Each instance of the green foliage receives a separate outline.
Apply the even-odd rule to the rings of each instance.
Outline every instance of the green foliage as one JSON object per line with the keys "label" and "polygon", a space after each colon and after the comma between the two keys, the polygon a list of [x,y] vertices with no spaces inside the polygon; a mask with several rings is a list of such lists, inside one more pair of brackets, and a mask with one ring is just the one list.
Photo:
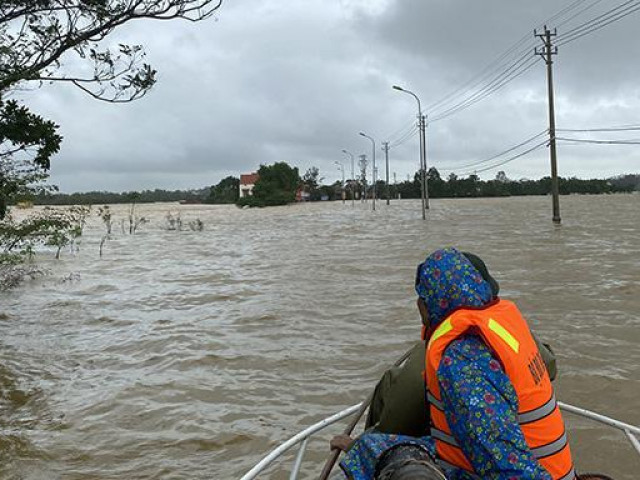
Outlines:
{"label": "green foliage", "polygon": [[239,187],[240,181],[237,177],[229,176],[220,181],[216,186],[211,186],[209,195],[207,199],[207,203],[216,204],[233,204],[237,202],[239,198]]}
{"label": "green foliage", "polygon": [[109,205],[104,205],[103,207],[99,207],[97,214],[102,220],[106,230],[106,235],[110,235],[112,231],[113,221],[112,215]]}
{"label": "green foliage", "polygon": [[75,207],[66,210],[47,208],[20,221],[15,221],[9,214],[0,223],[0,265],[15,265],[32,259],[40,247],[45,246],[57,247],[55,256],[59,259],[62,248],[72,243],[82,235],[86,217],[90,209],[86,207]]}
{"label": "green foliage", "polygon": [[32,159],[33,164],[45,170],[49,170],[51,156],[59,151],[62,138],[57,132],[59,127],[53,122],[45,120],[41,117],[32,113],[25,107],[19,105],[14,99],[6,102],[0,102],[0,144],[10,149],[1,153],[1,158],[5,158],[18,152],[35,149],[35,153]]}
{"label": "green foliage", "polygon": [[239,199],[237,206],[256,206],[260,207],[282,205],[294,202],[297,189],[300,183],[299,171],[297,167],[292,168],[285,162],[278,162],[270,166],[262,165],[258,171],[259,178],[254,187],[252,196]]}
{"label": "green foliage", "polygon": [[[15,101],[4,101],[7,95],[18,89],[38,88],[47,83],[66,83],[74,86],[96,99],[114,103],[128,102],[144,96],[156,83],[156,71],[144,62],[145,52],[140,45],[110,45],[102,50],[99,45],[119,27],[134,20],[145,19],[169,20],[182,19],[197,21],[210,17],[221,5],[222,0],[2,0],[0,4],[0,221],[6,218],[8,204],[22,197],[28,197],[53,188],[42,184],[48,177],[51,158],[59,150],[61,139],[57,125],[33,114]],[[30,225],[16,225],[9,221],[3,223],[4,235],[24,235],[16,240],[9,240],[9,244],[23,244],[31,250],[33,238],[46,238],[59,248],[78,232],[69,230],[52,215],[49,219],[35,218],[30,220]],[[76,53],[79,61],[63,63],[63,56]],[[79,68],[77,73],[65,69],[69,65]],[[141,223],[135,220],[133,230]]]}
{"label": "green foliage", "polygon": [[183,201],[187,203],[202,203],[206,198],[208,194],[208,189],[183,191],[181,190],[170,191],[159,189],[153,190],[146,190],[138,192],[125,192],[121,193],[97,191],[67,194],[44,192],[34,198],[34,203],[40,205],[85,205],[108,204],[121,204],[130,203],[135,196],[136,203],[171,202]]}
{"label": "green foliage", "polygon": [[[28,82],[62,82],[71,84],[95,98],[112,102],[127,102],[143,96],[154,86],[156,79],[156,71],[144,62],[145,54],[142,46],[120,44],[101,49],[99,44],[121,25],[140,19],[168,20],[181,18],[196,21],[210,17],[221,4],[220,0],[70,0],[62,2],[51,0],[6,0],[0,3],[0,94]],[[61,60],[64,54],[75,52],[81,62],[68,62],[73,65],[89,63],[79,70],[92,74],[75,74],[66,70]]]}
{"label": "green foliage", "polygon": [[324,178],[319,176],[319,168],[313,166],[309,168],[302,178],[302,186],[306,192],[310,194],[309,200],[313,201],[317,201],[321,199],[326,193],[320,192],[320,184]]}
{"label": "green foliage", "polygon": [[[494,180],[482,181],[475,174],[461,179],[453,173],[448,176],[447,180],[443,180],[436,168],[432,167],[428,172],[428,183],[429,197],[434,198],[480,197],[493,197],[531,195],[546,195],[551,193],[551,177],[544,177],[538,180],[510,180],[503,171],[498,172]],[[571,178],[559,178],[559,188],[560,194],[588,194],[621,193],[632,191],[634,187],[629,188],[629,183],[617,183],[615,179],[604,180],[594,179],[583,180],[573,177]],[[403,182],[395,186],[395,191],[401,194],[402,198],[420,198],[420,177],[417,171],[412,182]]]}
{"label": "green foliage", "polygon": [[627,192],[640,191],[640,174],[625,174],[614,177],[609,180],[612,185],[612,187],[618,191],[623,191]]}
{"label": "green foliage", "polygon": [[8,214],[0,223],[0,289],[15,286],[20,282],[21,278],[31,277],[44,271],[22,265],[31,261],[41,247],[46,246],[52,246],[56,248],[55,258],[59,258],[62,248],[73,243],[82,233],[86,217],[89,212],[88,207],[75,207],[64,210],[47,208],[20,221],[16,221]]}
{"label": "green foliage", "polygon": [[51,156],[59,151],[62,138],[57,132],[59,126],[32,113],[25,106],[20,106],[14,101],[2,102],[0,99],[0,219],[4,218],[7,208],[7,204],[22,198],[26,198],[36,193],[48,189],[41,183],[48,177],[47,170],[49,169]]}

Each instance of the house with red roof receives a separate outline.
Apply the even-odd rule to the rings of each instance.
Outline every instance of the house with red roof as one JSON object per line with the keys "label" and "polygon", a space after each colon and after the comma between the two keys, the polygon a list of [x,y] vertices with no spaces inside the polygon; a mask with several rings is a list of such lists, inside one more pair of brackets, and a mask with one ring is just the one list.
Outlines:
{"label": "house with red roof", "polygon": [[240,174],[239,192],[240,198],[248,197],[253,195],[253,189],[255,185],[259,178],[259,174],[254,172],[249,174]]}

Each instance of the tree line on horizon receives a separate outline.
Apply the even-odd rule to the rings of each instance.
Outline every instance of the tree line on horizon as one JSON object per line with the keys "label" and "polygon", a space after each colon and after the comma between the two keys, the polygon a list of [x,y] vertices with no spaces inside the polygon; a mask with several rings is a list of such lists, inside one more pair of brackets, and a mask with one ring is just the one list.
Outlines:
{"label": "tree line on horizon", "polygon": [[[37,205],[86,205],[136,203],[171,202],[248,205],[253,206],[281,205],[295,202],[298,189],[306,192],[308,201],[339,200],[342,194],[342,184],[338,181],[328,185],[323,184],[317,167],[312,167],[301,177],[297,167],[291,167],[285,162],[279,162],[269,166],[263,164],[258,172],[260,177],[254,189],[252,197],[240,198],[240,179],[231,175],[208,188],[185,190],[167,190],[159,189],[116,193],[116,192],[97,191],[69,194],[45,192],[30,198]],[[443,179],[436,167],[432,167],[428,172],[429,198],[460,198],[546,195],[551,193],[551,180],[548,176],[535,180],[525,179],[513,180],[508,178],[504,171],[498,172],[493,180],[482,180],[476,175],[459,177],[453,173]],[[605,179],[558,178],[560,194],[593,194],[626,193],[640,190],[640,174],[627,174]],[[389,185],[391,198],[415,199],[420,197],[420,172],[415,172],[413,179]],[[345,195],[349,200],[354,193],[359,200],[365,191],[370,198],[373,189],[360,179],[345,181]],[[376,197],[386,199],[386,184],[378,180],[376,187]]]}

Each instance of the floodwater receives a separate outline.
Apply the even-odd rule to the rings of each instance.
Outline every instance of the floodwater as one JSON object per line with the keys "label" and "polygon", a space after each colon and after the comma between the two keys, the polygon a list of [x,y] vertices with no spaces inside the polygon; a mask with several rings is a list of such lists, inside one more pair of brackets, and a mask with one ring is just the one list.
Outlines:
{"label": "floodwater", "polygon": [[[37,257],[52,274],[0,295],[0,479],[238,479],[272,447],[315,421],[363,399],[382,372],[418,338],[420,329],[412,288],[416,265],[433,249],[451,245],[480,254],[501,284],[502,296],[516,301],[542,338],[553,345],[559,359],[558,399],[640,425],[640,195],[561,197],[563,225],[552,225],[550,197],[434,200],[426,222],[421,221],[418,201],[379,202],[374,213],[368,204],[317,203],[259,210],[241,210],[231,206],[138,205],[138,213],[151,220],[133,236],[123,234],[119,227],[128,207],[114,207],[115,223],[113,238],[105,243],[103,258],[98,255],[104,228],[94,209],[75,253],[64,250],[59,261],[44,253]],[[622,433],[565,413],[577,467],[583,471],[603,471],[618,479],[638,479],[640,460]],[[326,455],[328,434],[310,444],[306,478],[314,478]],[[201,218],[205,231],[166,231],[165,216],[169,211],[187,221]],[[288,478],[283,467],[275,466],[266,478]]]}

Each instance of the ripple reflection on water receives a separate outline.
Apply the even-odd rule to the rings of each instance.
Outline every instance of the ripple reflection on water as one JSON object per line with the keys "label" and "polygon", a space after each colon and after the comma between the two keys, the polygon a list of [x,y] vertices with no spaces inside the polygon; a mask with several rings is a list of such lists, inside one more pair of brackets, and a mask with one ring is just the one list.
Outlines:
{"label": "ripple reflection on water", "polygon": [[[640,318],[640,196],[563,197],[563,224],[559,229],[551,224],[549,198],[525,198],[433,201],[427,223],[420,219],[418,201],[400,201],[371,212],[368,205],[332,203],[301,205],[263,210],[244,210],[223,206],[139,205],[140,214],[152,220],[134,238],[117,233],[105,246],[104,258],[97,257],[102,228],[95,218],[88,225],[77,255],[64,254],[60,263],[41,258],[57,275],[0,295],[0,426],[0,477],[30,479],[237,478],[278,442],[320,418],[362,399],[381,373],[419,334],[412,284],[415,267],[430,250],[451,244],[481,255],[501,282],[503,296],[516,300],[542,337],[550,341],[559,355],[560,377],[556,384],[560,399],[637,424],[640,420],[637,400],[640,395]],[[633,479],[639,462],[622,436],[568,415],[577,465],[587,470],[604,470],[620,479]],[[163,230],[163,217],[170,208],[185,220],[200,218],[205,222],[205,232]],[[326,442],[312,442],[308,459],[320,463],[326,452]],[[275,467],[270,478],[287,478],[282,468]],[[81,275],[77,281],[57,281],[72,273]],[[126,207],[114,207],[115,218],[125,216]]]}

